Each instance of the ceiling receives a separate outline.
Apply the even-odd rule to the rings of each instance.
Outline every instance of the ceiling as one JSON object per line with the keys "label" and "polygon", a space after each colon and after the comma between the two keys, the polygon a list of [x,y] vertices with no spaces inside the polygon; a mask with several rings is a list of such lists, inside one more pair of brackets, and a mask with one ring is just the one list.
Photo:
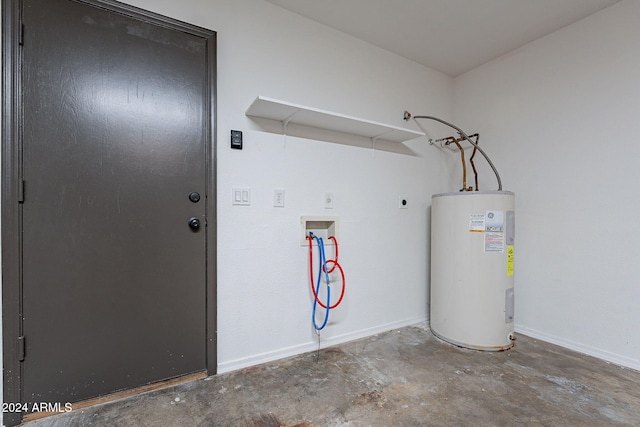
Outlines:
{"label": "ceiling", "polygon": [[620,0],[265,0],[273,4],[343,32],[409,59],[454,77],[550,33],[614,4]]}

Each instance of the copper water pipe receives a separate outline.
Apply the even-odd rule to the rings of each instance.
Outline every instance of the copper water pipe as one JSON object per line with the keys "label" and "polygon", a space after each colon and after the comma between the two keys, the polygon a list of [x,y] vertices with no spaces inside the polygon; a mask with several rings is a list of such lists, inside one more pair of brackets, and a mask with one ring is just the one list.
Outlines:
{"label": "copper water pipe", "polygon": [[451,142],[455,143],[459,150],[461,155],[461,159],[463,171],[463,186],[461,190],[459,191],[467,191],[466,178],[466,164],[464,156],[464,151],[458,140],[454,139]]}
{"label": "copper water pipe", "polygon": [[473,159],[475,155],[477,150],[477,146],[479,143],[479,134],[478,133],[468,136],[471,138],[476,137],[476,142],[475,140],[476,145],[474,146],[472,154],[469,160],[472,167],[474,173],[475,183],[475,191],[479,191],[478,182],[478,176],[477,172]]}

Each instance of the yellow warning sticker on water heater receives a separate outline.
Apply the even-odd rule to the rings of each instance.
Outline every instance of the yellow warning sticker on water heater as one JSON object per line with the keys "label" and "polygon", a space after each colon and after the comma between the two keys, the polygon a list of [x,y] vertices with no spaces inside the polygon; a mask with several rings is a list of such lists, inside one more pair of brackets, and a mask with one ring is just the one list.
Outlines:
{"label": "yellow warning sticker on water heater", "polygon": [[507,276],[513,276],[514,272],[514,246],[512,245],[508,245],[507,248]]}

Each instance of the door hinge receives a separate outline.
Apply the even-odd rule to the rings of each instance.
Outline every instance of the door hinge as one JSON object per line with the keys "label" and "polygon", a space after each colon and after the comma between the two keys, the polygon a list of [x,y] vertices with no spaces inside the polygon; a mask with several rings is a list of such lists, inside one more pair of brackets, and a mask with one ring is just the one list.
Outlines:
{"label": "door hinge", "polygon": [[18,339],[18,360],[21,362],[25,360],[26,349],[25,342],[25,336],[19,336]]}
{"label": "door hinge", "polygon": [[25,181],[21,179],[18,183],[18,203],[23,203],[24,201],[25,185]]}

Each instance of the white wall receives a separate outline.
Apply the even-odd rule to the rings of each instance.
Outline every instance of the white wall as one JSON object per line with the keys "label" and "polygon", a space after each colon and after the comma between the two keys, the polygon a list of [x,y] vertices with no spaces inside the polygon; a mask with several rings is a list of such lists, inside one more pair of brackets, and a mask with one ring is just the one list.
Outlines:
{"label": "white wall", "polygon": [[[340,259],[347,276],[347,291],[343,304],[332,313],[330,323],[322,333],[323,346],[422,321],[428,318],[428,209],[431,194],[446,186],[447,179],[441,168],[440,154],[420,138],[402,145],[377,142],[373,150],[369,140],[322,133],[312,140],[272,133],[274,125],[245,117],[245,111],[258,94],[399,126],[418,128],[401,120],[405,108],[415,113],[429,112],[446,118],[452,115],[453,79],[259,0],[131,0],[126,3],[217,31],[217,109],[218,331],[218,372],[222,372],[315,349],[318,341],[311,326],[311,299],[307,275],[308,252],[300,243],[300,215],[328,215],[340,217]],[[253,205],[246,207],[231,206],[231,186],[251,187]],[[229,130],[244,130],[245,148],[241,151],[229,149]],[[285,188],[285,208],[272,207],[273,189]],[[335,193],[335,209],[324,210],[322,198],[326,191]],[[408,196],[410,209],[398,209],[398,196]],[[292,127],[290,133],[305,135],[305,131]]]}
{"label": "white wall", "polygon": [[[481,141],[500,170],[507,189],[516,193],[516,330],[640,370],[640,309],[640,250],[639,193],[640,132],[637,125],[640,111],[640,1],[626,0],[457,78],[455,82],[455,118],[460,127],[481,133]],[[487,182],[492,175],[484,173]],[[485,187],[495,186],[491,180]]]}
{"label": "white wall", "polygon": [[[347,291],[343,304],[331,314],[330,323],[322,333],[322,342],[328,345],[427,319],[428,313],[428,242],[427,217],[431,194],[439,191],[442,185],[440,154],[420,138],[402,146],[378,143],[372,150],[370,141],[331,135],[342,144],[271,133],[279,126],[246,117],[244,112],[258,94],[399,126],[418,128],[401,120],[404,108],[416,113],[430,112],[450,118],[452,110],[453,79],[259,0],[173,1],[131,0],[127,3],[218,31],[218,159],[218,359],[221,372],[314,349],[318,344],[310,322],[311,300],[308,282],[308,252],[300,243],[300,215],[331,215],[340,217],[340,261],[347,275]],[[231,206],[231,187],[251,187],[252,206],[246,207]],[[229,149],[229,130],[244,130],[244,150]],[[285,188],[285,208],[272,207],[273,189]],[[335,209],[323,209],[323,192],[335,193]],[[409,196],[410,209],[398,210],[398,195]],[[291,128],[292,133],[307,136],[302,129]]]}

